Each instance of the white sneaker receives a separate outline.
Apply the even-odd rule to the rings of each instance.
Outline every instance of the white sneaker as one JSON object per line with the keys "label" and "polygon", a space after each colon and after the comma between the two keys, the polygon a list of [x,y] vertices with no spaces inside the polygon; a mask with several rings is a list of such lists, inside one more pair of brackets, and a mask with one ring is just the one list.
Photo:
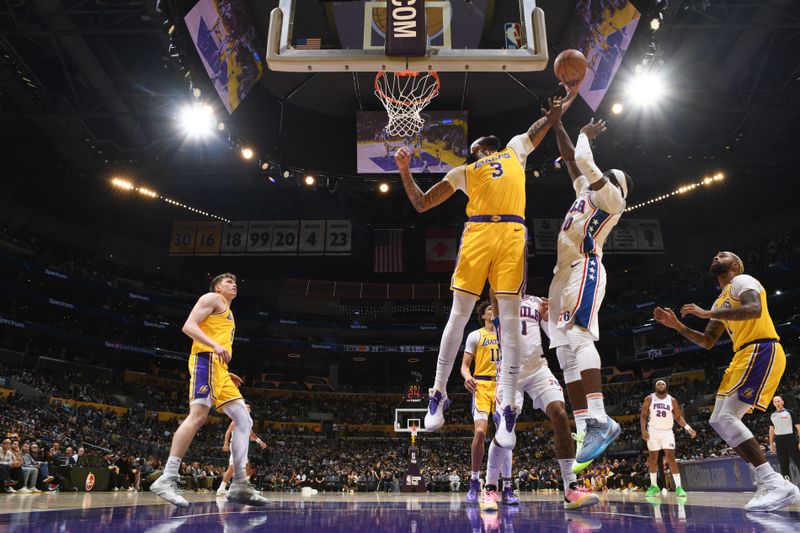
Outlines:
{"label": "white sneaker", "polygon": [[217,497],[218,496],[225,496],[227,493],[226,483],[222,483],[216,492]]}
{"label": "white sneaker", "polygon": [[26,487],[23,487],[16,492],[19,494],[31,494],[32,491]]}
{"label": "white sneaker", "polygon": [[189,507],[189,502],[184,498],[178,494],[178,489],[177,484],[178,476],[167,476],[163,475],[150,485],[150,491],[168,502],[179,507],[185,508]]}
{"label": "white sneaker", "polygon": [[238,482],[240,483],[235,482],[231,484],[226,497],[229,502],[240,503],[253,506],[263,506],[269,501],[262,496],[248,483]]}
{"label": "white sneaker", "polygon": [[449,407],[451,402],[448,398],[446,394],[439,391],[431,387],[429,390],[429,398],[428,411],[425,415],[424,424],[426,431],[435,431],[441,428],[444,424],[444,413]]}
{"label": "white sneaker", "polygon": [[519,408],[515,406],[507,405],[499,411],[500,421],[495,432],[495,440],[502,448],[513,449],[516,443],[516,435],[514,429],[517,418],[519,414]]}
{"label": "white sneaker", "polygon": [[796,503],[800,503],[800,489],[790,482],[784,479],[782,479],[780,484],[774,487],[762,483],[754,496],[745,506],[745,510],[750,511],[775,511]]}

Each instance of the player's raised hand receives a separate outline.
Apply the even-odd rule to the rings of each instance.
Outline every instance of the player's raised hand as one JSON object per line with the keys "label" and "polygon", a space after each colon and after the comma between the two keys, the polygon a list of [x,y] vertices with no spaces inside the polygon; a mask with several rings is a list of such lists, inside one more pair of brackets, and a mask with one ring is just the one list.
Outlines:
{"label": "player's raised hand", "polygon": [[547,107],[542,109],[548,123],[552,125],[556,124],[561,121],[561,118],[565,109],[563,105],[564,103],[564,99],[560,97],[554,97],[547,100]]}
{"label": "player's raised hand", "polygon": [[584,127],[579,131],[587,136],[590,141],[594,139],[607,130],[606,120],[601,119],[596,122],[593,117]]}
{"label": "player's raised hand", "polygon": [[407,146],[401,146],[397,151],[395,155],[395,160],[399,170],[401,171],[409,169],[411,160],[411,154]]}
{"label": "player's raised hand", "polygon": [[242,385],[243,381],[239,376],[233,373],[228,373],[231,378],[231,379],[236,387],[240,387]]}
{"label": "player's raised hand", "polygon": [[680,328],[680,323],[677,318],[674,312],[670,308],[666,308],[656,307],[654,311],[654,319],[659,323],[667,327],[674,329]]}
{"label": "player's raised hand", "polygon": [[217,356],[220,363],[227,365],[231,358],[229,351],[220,345],[215,343],[212,347],[214,350],[214,352]]}
{"label": "player's raised hand", "polygon": [[710,318],[710,311],[703,309],[695,304],[686,304],[681,308],[680,313],[682,317],[686,317],[688,315],[692,315],[696,316],[700,318]]}

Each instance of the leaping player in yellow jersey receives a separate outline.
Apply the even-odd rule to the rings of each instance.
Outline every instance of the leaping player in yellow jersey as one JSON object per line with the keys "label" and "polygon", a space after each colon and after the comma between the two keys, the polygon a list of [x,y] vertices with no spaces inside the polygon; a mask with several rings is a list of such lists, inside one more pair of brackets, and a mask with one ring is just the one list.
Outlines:
{"label": "leaping player in yellow jersey", "polygon": [[733,342],[734,357],[726,370],[716,397],[716,402],[709,423],[726,443],[748,463],[759,487],[755,495],[744,507],[749,511],[773,511],[800,502],[800,489],[774,471],[765,458],[757,440],[741,420],[745,414],[755,409],[766,410],[778,386],[786,365],[785,354],[767,308],[766,290],[754,277],[745,274],[742,260],[733,252],[719,252],[712,259],[710,270],[717,278],[722,291],[709,311],[694,304],[686,304],[680,309],[681,317],[692,315],[709,320],[704,332],[692,330],[679,321],[671,309],[656,307],[653,317],[660,323],[677,331],[690,341],[707,349],[713,348],[725,330]]}
{"label": "leaping player in yellow jersey", "polygon": [[[492,320],[492,307],[487,301],[478,305],[476,316],[479,322],[483,322],[483,327],[470,333],[466,339],[461,368],[461,374],[464,379],[464,386],[472,395],[472,412],[474,423],[474,436],[471,446],[471,474],[467,502],[476,503],[480,494],[480,470],[483,460],[488,421],[494,410],[496,387],[497,366],[500,359],[500,347]],[[474,361],[474,374],[469,370]]]}
{"label": "leaping player in yellow jersey", "polygon": [[423,212],[441,204],[460,189],[469,197],[467,209],[468,220],[465,224],[451,287],[453,291],[453,305],[441,340],[434,385],[429,392],[429,405],[425,420],[425,430],[435,431],[444,424],[444,412],[449,405],[446,387],[470,314],[488,279],[499,300],[498,313],[504,336],[504,361],[499,379],[502,398],[501,420],[495,439],[501,447],[513,448],[516,441],[514,427],[519,409],[514,405],[520,356],[520,306],[527,276],[525,209],[525,164],[528,154],[536,148],[552,125],[556,124],[577,93],[577,87],[564,99],[556,98],[544,116],[535,122],[526,133],[513,137],[504,149],[496,136],[481,137],[472,144],[470,150],[475,162],[457,167],[448,172],[444,179],[423,193],[414,180],[409,168],[411,157],[410,151],[404,147],[398,150],[395,157],[405,190],[412,204],[418,212]]}
{"label": "leaping player in yellow jersey", "polygon": [[267,500],[259,494],[246,481],[246,470],[249,440],[253,422],[238,387],[242,384],[242,379],[228,371],[228,364],[231,360],[235,326],[234,316],[229,305],[237,295],[236,276],[226,273],[217,276],[211,281],[210,292],[199,298],[182,329],[193,341],[189,360],[190,382],[189,390],[190,408],[189,414],[176,431],[173,438],[169,457],[162,476],[153,483],[150,489],[154,494],[179,507],[188,507],[190,503],[177,492],[177,483],[181,461],[198,430],[205,424],[211,406],[224,412],[235,424],[231,441],[231,451],[234,469],[233,481],[227,495],[229,501],[258,506],[266,504]]}

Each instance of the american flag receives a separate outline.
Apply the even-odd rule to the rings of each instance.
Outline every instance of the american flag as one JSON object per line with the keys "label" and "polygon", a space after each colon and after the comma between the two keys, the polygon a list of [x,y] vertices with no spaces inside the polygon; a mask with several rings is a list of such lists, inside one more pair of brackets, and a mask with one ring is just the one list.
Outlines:
{"label": "american flag", "polygon": [[404,268],[403,237],[403,229],[393,229],[383,230],[379,229],[374,231],[374,265],[373,272],[378,273],[403,272]]}
{"label": "american flag", "polygon": [[321,47],[321,38],[316,37],[312,38],[301,38],[295,39],[293,47],[297,50],[319,50]]}

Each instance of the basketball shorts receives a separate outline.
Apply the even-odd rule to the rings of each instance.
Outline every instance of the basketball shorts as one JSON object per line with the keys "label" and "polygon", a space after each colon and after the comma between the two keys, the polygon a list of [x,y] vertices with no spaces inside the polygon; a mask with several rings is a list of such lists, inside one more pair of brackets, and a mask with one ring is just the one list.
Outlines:
{"label": "basketball shorts", "polygon": [[[565,402],[563,390],[558,381],[552,373],[548,366],[544,365],[527,376],[519,375],[515,397],[515,405],[522,409],[524,402],[524,395],[527,394],[532,400],[534,409],[537,409],[545,413],[549,404],[556,401]],[[501,395],[497,394],[495,406],[496,412],[500,412]]]}
{"label": "basketball shorts", "polygon": [[716,397],[721,398],[735,395],[739,401],[750,405],[765,412],[770,404],[784,372],[786,364],[786,356],[780,343],[775,340],[765,342],[757,342],[744,346],[736,352],[724,375]]}
{"label": "basketball shorts", "polygon": [[649,439],[647,442],[647,447],[649,451],[671,450],[675,450],[675,438],[673,430],[655,429],[648,429]]}
{"label": "basketball shorts", "polygon": [[219,363],[214,353],[204,352],[190,355],[189,364],[190,377],[189,398],[191,405],[198,404],[219,409],[228,403],[242,398],[240,391],[233,382],[226,367]]}
{"label": "basketball shorts", "polygon": [[476,390],[473,394],[472,409],[473,420],[488,420],[489,416],[493,413],[495,402],[495,398],[497,386],[496,381],[492,380],[488,380],[476,379]]}
{"label": "basketball shorts", "polygon": [[470,294],[478,298],[483,291],[487,279],[498,296],[521,296],[524,292],[525,283],[527,279],[527,229],[525,225],[513,222],[466,222],[464,229],[450,289]]}
{"label": "basketball shorts", "polygon": [[595,341],[599,340],[598,313],[605,294],[606,286],[606,272],[602,263],[596,256],[588,256],[556,269],[549,290],[549,320],[550,348],[568,345],[566,333],[574,324],[589,331]]}

